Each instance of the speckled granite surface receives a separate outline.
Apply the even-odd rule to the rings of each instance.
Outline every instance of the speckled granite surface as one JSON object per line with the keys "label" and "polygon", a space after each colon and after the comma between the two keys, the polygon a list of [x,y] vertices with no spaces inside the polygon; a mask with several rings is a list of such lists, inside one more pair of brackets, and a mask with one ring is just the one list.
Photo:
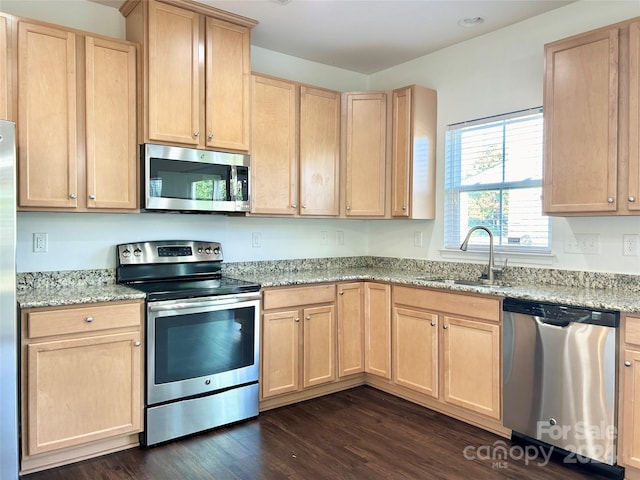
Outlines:
{"label": "speckled granite surface", "polygon": [[[509,267],[500,279],[503,285],[491,286],[474,286],[454,284],[440,280],[425,280],[417,277],[444,279],[478,279],[485,268],[485,264],[479,264],[371,257],[332,258],[228,263],[223,264],[224,275],[258,282],[264,287],[286,286],[315,283],[365,280],[380,281],[444,289],[453,291],[470,292],[612,310],[640,313],[640,276],[518,267]],[[140,292],[115,284],[115,270],[84,270],[82,271],[30,273],[18,274],[18,301],[22,308],[144,298]]]}

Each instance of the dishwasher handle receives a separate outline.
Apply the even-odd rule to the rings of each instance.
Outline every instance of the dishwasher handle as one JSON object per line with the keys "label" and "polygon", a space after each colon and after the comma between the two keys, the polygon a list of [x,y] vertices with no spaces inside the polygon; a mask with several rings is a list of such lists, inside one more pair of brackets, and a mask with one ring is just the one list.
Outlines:
{"label": "dishwasher handle", "polygon": [[523,314],[536,317],[541,322],[547,324],[561,327],[565,327],[572,323],[590,324],[616,328],[619,326],[619,312],[611,310],[593,310],[585,308],[556,304],[510,298],[506,298],[503,303],[503,311]]}

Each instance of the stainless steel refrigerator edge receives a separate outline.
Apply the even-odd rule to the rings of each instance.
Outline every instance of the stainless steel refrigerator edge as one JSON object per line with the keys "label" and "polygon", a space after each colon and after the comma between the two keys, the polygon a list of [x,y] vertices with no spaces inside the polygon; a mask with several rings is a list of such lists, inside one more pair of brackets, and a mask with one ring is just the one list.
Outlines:
{"label": "stainless steel refrigerator edge", "polygon": [[18,478],[17,394],[17,312],[15,288],[16,230],[16,192],[15,169],[16,159],[15,136],[15,123],[0,119],[0,480],[13,480]]}

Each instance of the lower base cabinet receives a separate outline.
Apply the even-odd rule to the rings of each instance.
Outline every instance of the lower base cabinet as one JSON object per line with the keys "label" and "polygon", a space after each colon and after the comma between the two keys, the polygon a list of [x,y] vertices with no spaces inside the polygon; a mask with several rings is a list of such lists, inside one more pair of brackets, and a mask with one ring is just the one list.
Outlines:
{"label": "lower base cabinet", "polygon": [[618,428],[618,463],[626,467],[626,478],[635,479],[640,479],[640,317],[623,315],[622,322],[622,334],[620,354],[620,365],[619,369],[621,386],[620,390]]}
{"label": "lower base cabinet", "polygon": [[21,388],[22,396],[22,452],[21,465],[23,473],[62,464],[139,444],[137,435],[142,429],[142,391],[143,373],[142,323],[144,316],[144,305],[142,301],[131,301],[63,307],[26,309],[21,312],[22,346]]}
{"label": "lower base cabinet", "polygon": [[336,339],[335,284],[287,288],[264,289],[263,294],[261,372],[261,399],[298,391],[311,387],[336,381]]}
{"label": "lower base cabinet", "polygon": [[499,298],[455,293],[395,285],[392,292],[393,360],[393,383],[429,398],[436,399],[444,411],[453,406],[458,417],[468,411],[474,415],[479,414],[490,421],[501,420],[501,364],[500,337],[501,303]]}

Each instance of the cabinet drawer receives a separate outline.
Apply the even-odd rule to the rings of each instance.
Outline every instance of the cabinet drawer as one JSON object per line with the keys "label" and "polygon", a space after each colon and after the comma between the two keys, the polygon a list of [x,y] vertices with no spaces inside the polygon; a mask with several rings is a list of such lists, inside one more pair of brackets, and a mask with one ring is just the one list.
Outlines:
{"label": "cabinet drawer", "polygon": [[87,305],[75,307],[37,309],[26,311],[24,317],[27,323],[27,333],[29,338],[34,338],[57,335],[98,331],[115,328],[140,326],[142,317],[141,302],[133,302],[131,303],[122,303]]}
{"label": "cabinet drawer", "polygon": [[402,305],[434,311],[444,312],[497,322],[500,320],[501,307],[499,299],[479,296],[416,288],[398,286],[394,286],[393,291],[393,305]]}
{"label": "cabinet drawer", "polygon": [[625,343],[640,345],[640,317],[627,316],[625,326],[625,334],[624,339]]}
{"label": "cabinet drawer", "polygon": [[335,301],[335,285],[315,285],[311,286],[287,288],[268,290],[263,291],[263,309],[267,310],[279,308],[285,308],[304,305],[309,305],[323,303],[331,303]]}

